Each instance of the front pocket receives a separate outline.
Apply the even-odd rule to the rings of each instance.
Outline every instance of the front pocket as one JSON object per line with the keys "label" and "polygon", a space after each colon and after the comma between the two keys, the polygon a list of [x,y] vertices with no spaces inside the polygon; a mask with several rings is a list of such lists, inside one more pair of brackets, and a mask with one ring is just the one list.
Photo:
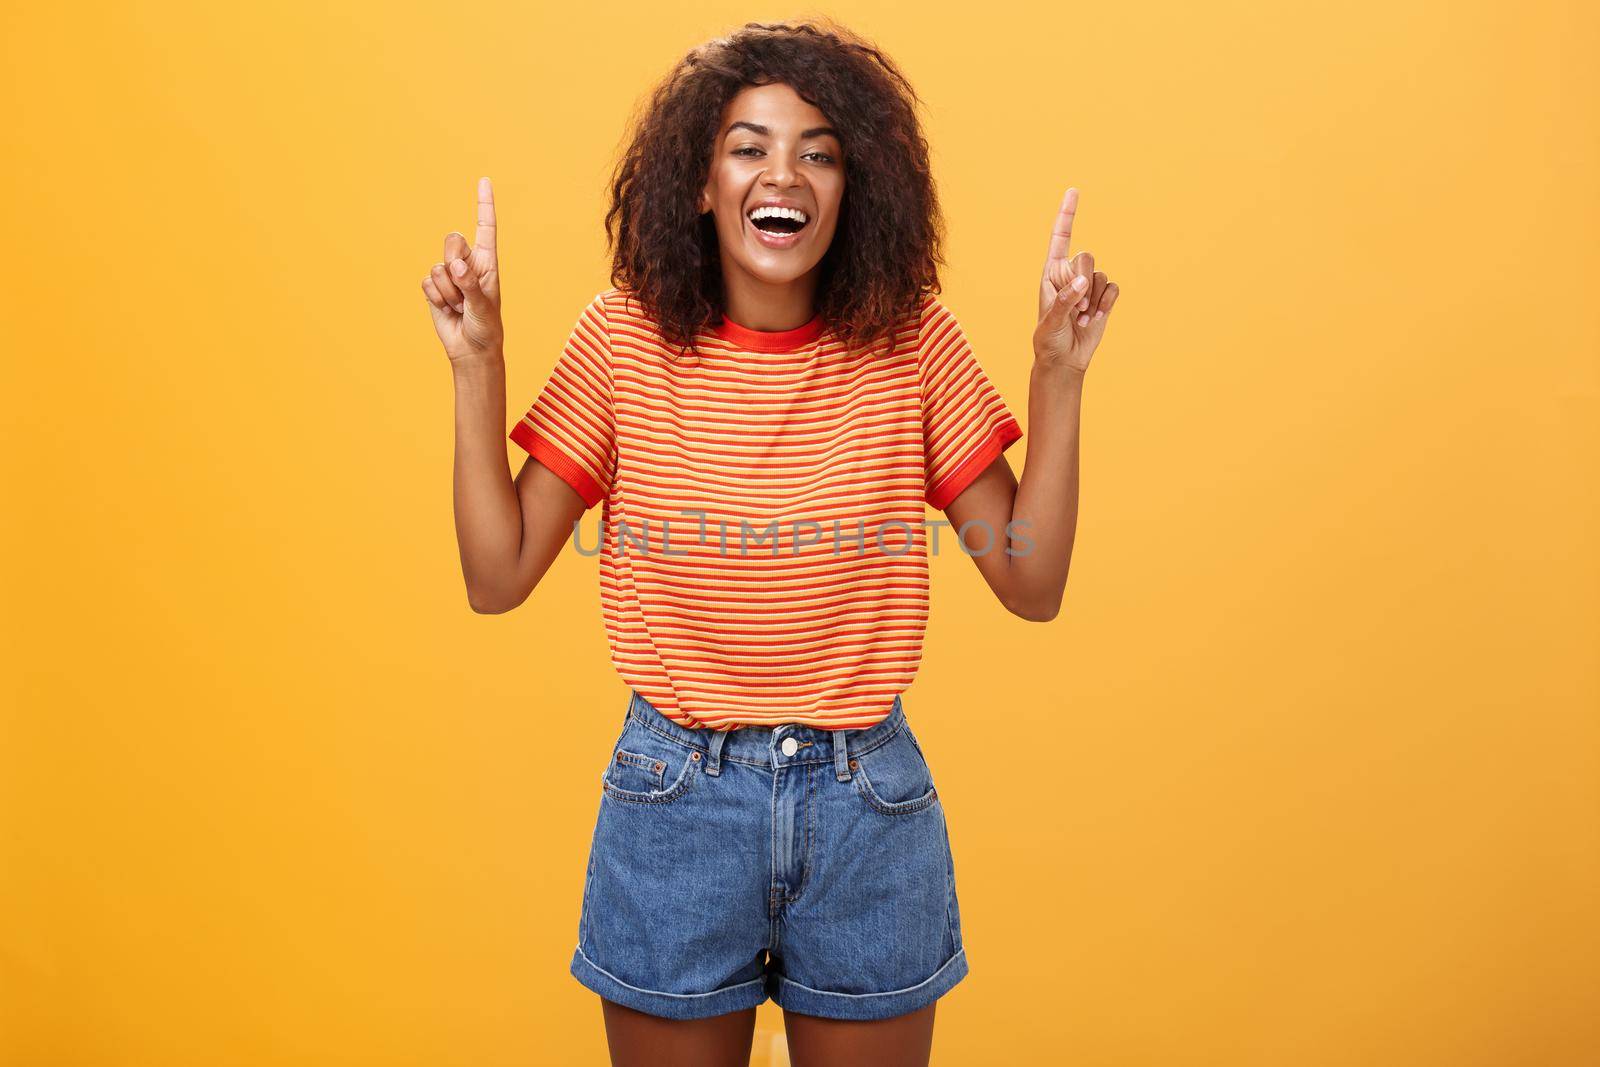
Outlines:
{"label": "front pocket", "polygon": [[643,727],[630,724],[619,741],[601,781],[604,795],[613,799],[633,803],[660,804],[675,800],[690,788],[701,759],[700,752],[656,736]]}
{"label": "front pocket", "polygon": [[606,781],[621,790],[635,792],[660,792],[664,790],[665,761],[649,755],[629,751],[619,748],[615,753]]}
{"label": "front pocket", "polygon": [[870,808],[884,815],[908,815],[928,810],[938,798],[930,769],[908,728],[902,728],[883,744],[850,760],[857,793]]}

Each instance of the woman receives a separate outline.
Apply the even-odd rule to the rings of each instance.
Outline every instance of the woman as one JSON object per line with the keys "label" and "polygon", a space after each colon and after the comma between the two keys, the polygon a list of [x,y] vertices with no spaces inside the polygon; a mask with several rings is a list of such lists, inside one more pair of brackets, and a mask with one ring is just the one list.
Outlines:
{"label": "woman", "polygon": [[475,245],[453,232],[423,287],[454,372],[457,399],[456,512],[464,577],[474,610],[503,613],[525,601],[586,509],[602,503],[601,594],[613,663],[632,690],[619,736],[605,766],[571,973],[601,998],[614,1063],[747,1063],[757,1003],[770,996],[782,1006],[794,1064],[926,1063],[936,1000],[967,973],[945,812],[899,696],[916,674],[928,604],[926,505],[945,511],[984,580],[1014,615],[1044,622],[1059,611],[1076,523],[1079,409],[1085,373],[1119,291],[1086,253],[1068,254],[1077,190],[1062,199],[1041,277],[1029,400],[1032,435],[1020,485],[1001,453],[1023,434],[937,294],[942,224],[912,91],[889,58],[839,26],[815,23],[750,25],[691,51],[658,87],[614,176],[606,232],[614,250],[612,284],[582,312],[547,383],[509,437],[530,453],[514,483],[503,454],[504,368],[492,189],[480,180]]}

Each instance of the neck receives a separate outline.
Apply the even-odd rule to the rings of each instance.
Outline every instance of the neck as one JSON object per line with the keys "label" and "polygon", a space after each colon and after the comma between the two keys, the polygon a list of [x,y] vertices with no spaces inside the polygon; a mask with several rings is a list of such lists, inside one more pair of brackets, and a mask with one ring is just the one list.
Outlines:
{"label": "neck", "polygon": [[740,325],[752,330],[777,332],[794,329],[804,325],[815,316],[816,274],[814,270],[802,277],[789,282],[769,283],[736,272],[731,274],[725,270],[725,316]]}

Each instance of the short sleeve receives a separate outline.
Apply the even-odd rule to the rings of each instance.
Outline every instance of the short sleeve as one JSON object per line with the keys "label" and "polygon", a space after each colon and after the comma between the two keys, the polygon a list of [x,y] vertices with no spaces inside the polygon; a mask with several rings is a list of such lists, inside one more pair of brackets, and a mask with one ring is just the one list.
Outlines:
{"label": "short sleeve", "polygon": [[580,314],[541,392],[509,434],[510,439],[568,483],[581,496],[587,509],[600,502],[608,492],[615,463],[615,432],[609,328],[604,293],[597,295]]}
{"label": "short sleeve", "polygon": [[1003,451],[1023,436],[1023,431],[978,362],[957,319],[935,296],[928,294],[922,310],[918,352],[925,453],[926,503],[935,509],[944,510]]}

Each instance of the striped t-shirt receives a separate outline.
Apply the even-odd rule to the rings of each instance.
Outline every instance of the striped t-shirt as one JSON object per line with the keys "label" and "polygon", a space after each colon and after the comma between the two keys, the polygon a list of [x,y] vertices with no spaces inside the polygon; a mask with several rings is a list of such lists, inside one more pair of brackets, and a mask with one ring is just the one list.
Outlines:
{"label": "striped t-shirt", "polygon": [[[541,392],[508,436],[572,486],[588,507],[603,503],[599,531],[578,529],[578,545],[591,554],[598,542],[602,614],[613,663],[625,682],[673,721],[690,728],[730,729],[795,723],[827,729],[864,728],[886,717],[917,671],[930,602],[926,505],[942,510],[1023,432],[974,356],[955,316],[930,292],[898,326],[893,356],[886,338],[854,354],[834,340],[819,316],[794,330],[757,332],[726,319],[696,337],[700,357],[668,347],[637,299],[615,287],[599,293],[582,312]],[[947,525],[939,531],[938,551],[961,550]],[[967,537],[970,551],[986,551],[984,532],[975,528]],[[996,529],[990,551],[1004,551],[1005,531]]]}

